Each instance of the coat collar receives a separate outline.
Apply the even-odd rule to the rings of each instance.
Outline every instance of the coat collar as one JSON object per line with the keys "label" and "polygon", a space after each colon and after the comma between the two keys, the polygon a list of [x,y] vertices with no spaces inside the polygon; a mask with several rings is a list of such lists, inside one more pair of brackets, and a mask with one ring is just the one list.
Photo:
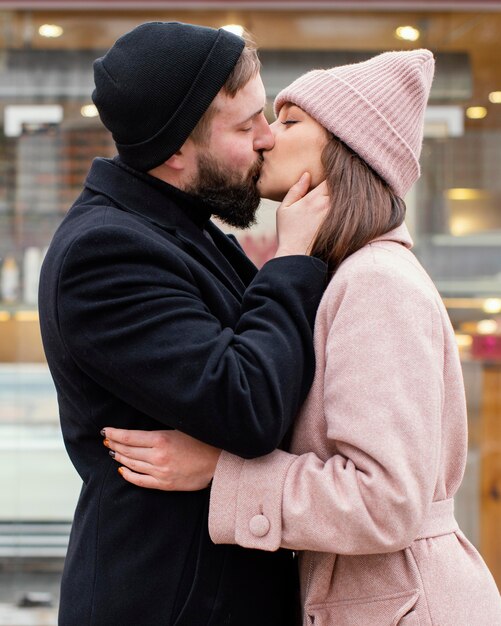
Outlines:
{"label": "coat collar", "polygon": [[406,248],[411,249],[414,244],[409,232],[405,223],[401,223],[403,224],[394,229],[378,237],[371,241],[371,243],[382,241],[392,241],[400,244],[405,246]]}
{"label": "coat collar", "polygon": [[[93,162],[85,183],[85,187],[112,200],[122,210],[139,216],[167,231],[177,239],[181,247],[188,250],[190,255],[200,260],[202,264],[221,280],[240,298],[243,294],[246,287],[258,271],[238,245],[234,243],[210,221],[210,211],[195,198],[172,186],[124,166],[111,159],[97,158]],[[204,228],[212,239],[213,244],[204,232]]]}
{"label": "coat collar", "polygon": [[148,174],[142,173],[132,169],[117,159],[96,158],[93,162],[84,185],[95,192],[106,196],[125,211],[136,214],[168,230],[186,229],[190,231],[196,226],[201,231],[209,220],[211,213],[209,209],[192,196]]}

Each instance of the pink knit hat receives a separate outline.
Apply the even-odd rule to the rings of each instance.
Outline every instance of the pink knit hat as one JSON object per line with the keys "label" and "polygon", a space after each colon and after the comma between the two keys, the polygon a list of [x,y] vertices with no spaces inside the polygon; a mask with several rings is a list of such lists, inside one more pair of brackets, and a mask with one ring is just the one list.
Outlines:
{"label": "pink knit hat", "polygon": [[363,62],[324,70],[313,70],[300,77],[278,94],[274,104],[276,116],[287,101],[300,107],[351,148],[387,182],[398,196],[403,197],[420,175],[419,157],[421,150],[425,110],[434,72],[434,61],[432,53],[425,49],[409,51],[386,52]]}

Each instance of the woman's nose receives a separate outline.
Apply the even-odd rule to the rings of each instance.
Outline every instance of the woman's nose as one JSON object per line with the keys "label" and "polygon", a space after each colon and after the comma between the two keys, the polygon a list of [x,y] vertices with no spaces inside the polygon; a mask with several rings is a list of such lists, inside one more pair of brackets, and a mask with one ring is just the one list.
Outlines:
{"label": "woman's nose", "polygon": [[280,123],[279,120],[275,120],[275,121],[271,123],[269,127],[274,137],[275,137]]}

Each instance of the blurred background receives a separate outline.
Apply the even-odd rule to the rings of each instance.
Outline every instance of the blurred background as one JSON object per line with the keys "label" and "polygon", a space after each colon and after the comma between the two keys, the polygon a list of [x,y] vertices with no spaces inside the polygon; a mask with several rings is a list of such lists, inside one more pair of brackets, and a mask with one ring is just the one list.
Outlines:
{"label": "blurred background", "polygon": [[[120,35],[145,21],[182,21],[251,31],[259,47],[269,102],[267,114],[272,121],[272,100],[279,90],[308,69],[360,61],[382,51],[426,47],[434,52],[438,63],[426,119],[421,178],[406,198],[407,222],[415,243],[414,251],[436,283],[452,318],[462,359],[469,412],[469,454],[465,480],[456,501],[457,517],[464,531],[482,553],[501,588],[501,1],[378,1],[196,0],[4,1],[0,2],[0,625],[55,624],[59,582],[74,506],[81,486],[77,475],[68,461],[60,435],[55,393],[45,361],[38,328],[37,303],[38,272],[53,232],[78,194],[93,157],[114,155],[112,139],[102,125],[90,97],[93,87],[92,62],[109,48]],[[258,224],[252,231],[235,233],[251,257],[260,267],[275,251],[275,204],[263,201]]]}

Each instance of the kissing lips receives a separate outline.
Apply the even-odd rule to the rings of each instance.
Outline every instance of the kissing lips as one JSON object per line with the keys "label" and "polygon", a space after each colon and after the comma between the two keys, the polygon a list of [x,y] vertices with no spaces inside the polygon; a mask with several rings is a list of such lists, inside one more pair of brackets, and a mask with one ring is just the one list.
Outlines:
{"label": "kissing lips", "polygon": [[260,176],[263,163],[264,159],[261,155],[252,167],[249,174],[252,181],[255,183],[257,182]]}

